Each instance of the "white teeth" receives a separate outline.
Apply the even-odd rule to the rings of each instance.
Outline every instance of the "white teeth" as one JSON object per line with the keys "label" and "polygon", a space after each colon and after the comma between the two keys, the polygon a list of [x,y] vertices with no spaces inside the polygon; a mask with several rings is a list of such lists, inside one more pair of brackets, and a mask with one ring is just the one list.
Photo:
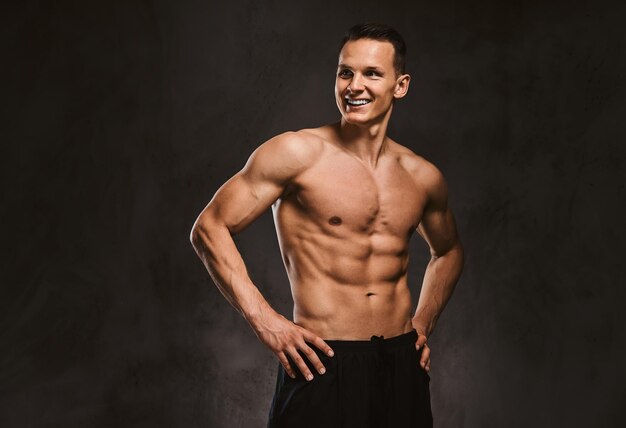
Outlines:
{"label": "white teeth", "polygon": [[358,99],[360,100],[346,99],[347,103],[350,105],[356,105],[354,106],[364,105],[370,102],[372,100]]}

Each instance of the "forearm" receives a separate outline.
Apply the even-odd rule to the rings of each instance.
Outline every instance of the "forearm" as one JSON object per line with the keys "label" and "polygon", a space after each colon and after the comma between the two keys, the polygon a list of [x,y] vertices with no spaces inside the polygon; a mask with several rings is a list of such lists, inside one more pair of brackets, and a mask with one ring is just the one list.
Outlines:
{"label": "forearm", "polygon": [[422,287],[419,300],[415,314],[412,320],[413,326],[417,329],[420,334],[425,334],[428,338],[434,329],[437,321],[451,296],[462,271],[464,258],[462,245],[459,243],[454,246],[446,253],[438,257],[432,257],[425,271]]}
{"label": "forearm", "polygon": [[243,260],[233,240],[230,232],[226,226],[217,222],[206,223],[198,224],[194,226],[191,235],[191,242],[197,254],[202,261],[214,282],[222,294],[237,311],[254,327],[259,319],[274,311],[251,280],[248,274]]}

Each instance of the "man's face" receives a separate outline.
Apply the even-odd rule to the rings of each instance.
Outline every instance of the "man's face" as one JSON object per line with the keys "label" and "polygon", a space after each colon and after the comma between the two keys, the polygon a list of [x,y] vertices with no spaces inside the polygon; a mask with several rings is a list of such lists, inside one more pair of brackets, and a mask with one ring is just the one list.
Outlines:
{"label": "man's face", "polygon": [[358,39],[360,40],[349,41],[344,45],[340,53],[335,86],[335,96],[337,105],[345,121],[349,123],[367,125],[381,120],[391,107],[394,99],[403,97],[408,87],[409,75],[397,75],[394,66],[394,47],[390,42],[367,39]]}

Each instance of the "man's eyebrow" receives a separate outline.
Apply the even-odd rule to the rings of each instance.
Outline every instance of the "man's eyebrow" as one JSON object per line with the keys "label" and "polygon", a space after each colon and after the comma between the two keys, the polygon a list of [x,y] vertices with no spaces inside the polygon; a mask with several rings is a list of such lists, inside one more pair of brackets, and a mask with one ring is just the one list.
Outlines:
{"label": "man's eyebrow", "polygon": [[[384,69],[378,66],[372,66],[374,65],[365,67],[365,70],[373,70],[381,72],[385,71],[384,70]],[[343,63],[339,63],[341,64],[338,64],[338,68],[354,68],[349,65]]]}

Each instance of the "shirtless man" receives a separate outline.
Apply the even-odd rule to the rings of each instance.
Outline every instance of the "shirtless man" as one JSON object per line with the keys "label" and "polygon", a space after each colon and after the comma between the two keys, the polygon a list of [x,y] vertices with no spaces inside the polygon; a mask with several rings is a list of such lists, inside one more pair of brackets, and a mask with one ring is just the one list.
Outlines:
{"label": "shirtless man", "polygon": [[[221,186],[196,221],[191,233],[192,244],[222,294],[246,319],[258,337],[280,360],[269,427],[377,427],[432,426],[429,389],[430,351],[426,343],[460,276],[463,263],[463,251],[447,201],[447,186],[441,173],[434,165],[388,137],[385,132],[396,100],[406,96],[411,78],[404,71],[405,45],[400,35],[390,27],[372,24],[352,26],[343,40],[336,77],[335,96],[342,120],[330,125],[281,134],[258,146],[241,170]],[[242,231],[271,206],[294,302],[293,322],[273,310],[252,282],[231,236]],[[430,246],[431,253],[414,316],[407,281],[409,240],[416,230]]]}

